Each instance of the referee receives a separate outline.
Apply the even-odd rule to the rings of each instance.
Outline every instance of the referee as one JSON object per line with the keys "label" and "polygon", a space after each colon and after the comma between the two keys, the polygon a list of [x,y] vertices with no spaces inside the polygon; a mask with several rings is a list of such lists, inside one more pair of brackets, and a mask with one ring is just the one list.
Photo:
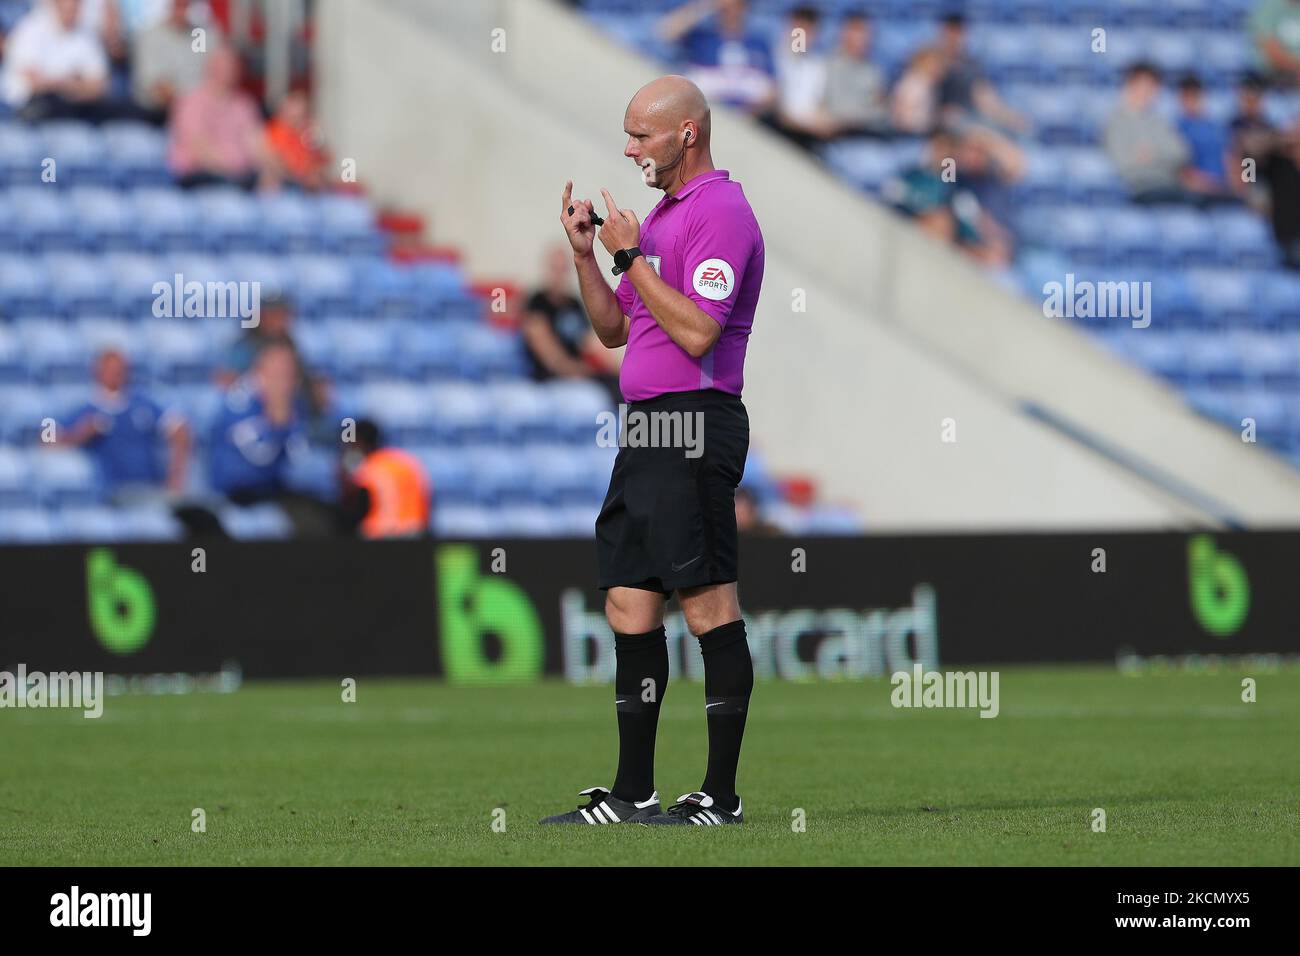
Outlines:
{"label": "referee", "polygon": [[[613,787],[583,790],[587,805],[541,822],[588,824],[629,823],[716,825],[743,822],[736,772],[754,673],[737,595],[737,531],[733,501],[748,451],[748,417],[741,399],[744,355],[760,292],[765,257],[762,233],[740,185],[714,165],[710,150],[710,111],[702,92],[686,78],[673,75],[654,80],[636,93],[625,112],[626,155],[639,166],[646,183],[664,193],[643,224],[602,188],[607,214],[598,234],[621,278],[616,292],[608,287],[594,254],[593,202],[573,199],[571,181],[564,186],[560,218],[573,250],[583,301],[596,335],[607,348],[627,346],[619,380],[630,422],[639,411],[647,421],[669,421],[655,412],[703,424],[702,448],[621,446],[596,526],[599,586],[607,592],[606,613],[616,645],[615,701],[619,734],[619,763]],[[663,621],[667,598],[674,593],[703,654],[709,751],[703,785],[663,811],[653,773],[657,721],[670,670]]]}

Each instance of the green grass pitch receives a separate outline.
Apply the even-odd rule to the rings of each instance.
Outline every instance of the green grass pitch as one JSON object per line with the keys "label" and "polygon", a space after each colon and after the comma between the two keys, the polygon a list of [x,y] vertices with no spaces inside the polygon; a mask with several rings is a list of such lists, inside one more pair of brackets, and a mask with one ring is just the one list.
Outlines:
{"label": "green grass pitch", "polygon": [[[457,688],[431,681],[359,680],[356,703],[343,703],[337,682],[251,683],[235,694],[109,698],[98,722],[69,711],[0,710],[5,770],[0,777],[0,862],[9,865],[559,864],[1300,865],[1300,671],[1257,672],[1258,703],[1241,702],[1241,671],[1122,676],[1112,668],[1015,668],[1001,671],[1001,716],[981,720],[975,711],[893,709],[889,683],[759,683],[752,706],[739,780],[749,822],[729,828],[538,827],[539,817],[575,807],[581,787],[610,784],[616,757],[611,689],[549,682],[517,687]],[[658,785],[665,802],[700,785],[706,752],[702,685],[677,681],[667,691],[659,734]],[[206,833],[191,832],[192,809],[206,811]],[[1105,809],[1106,833],[1092,832],[1090,814]],[[795,808],[804,810],[806,831],[791,828]],[[504,810],[505,833],[491,829],[496,808]]]}

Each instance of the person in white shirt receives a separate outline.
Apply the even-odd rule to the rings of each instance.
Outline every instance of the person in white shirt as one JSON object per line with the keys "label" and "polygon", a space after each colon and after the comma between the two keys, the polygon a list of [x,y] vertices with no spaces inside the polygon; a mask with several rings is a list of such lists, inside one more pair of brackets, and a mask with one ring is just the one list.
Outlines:
{"label": "person in white shirt", "polygon": [[819,11],[815,7],[801,6],[790,11],[786,31],[780,37],[774,53],[778,90],[775,119],[778,127],[797,143],[806,146],[833,136],[837,128],[826,109],[828,69],[826,57],[814,49],[820,17]]}
{"label": "person in white shirt", "polygon": [[104,118],[109,75],[107,56],[97,37],[78,25],[82,0],[44,0],[18,22],[7,41],[0,83],[5,101],[25,119],[32,121],[57,118],[77,118],[97,121]]}

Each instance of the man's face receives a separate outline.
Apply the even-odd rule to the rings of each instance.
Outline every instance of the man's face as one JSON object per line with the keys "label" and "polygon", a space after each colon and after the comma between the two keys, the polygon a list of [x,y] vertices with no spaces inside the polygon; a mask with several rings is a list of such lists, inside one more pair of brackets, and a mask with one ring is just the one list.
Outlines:
{"label": "man's face", "polygon": [[80,0],[55,0],[54,9],[57,18],[63,29],[71,29],[76,26],[80,11]]}
{"label": "man's face", "polygon": [[817,21],[812,19],[797,17],[790,19],[789,26],[789,31],[792,36],[794,30],[802,30],[805,39],[806,49],[811,49],[817,32]]}
{"label": "man's face", "polygon": [[1158,84],[1154,77],[1146,73],[1138,73],[1131,77],[1128,82],[1129,95],[1133,102],[1142,107],[1148,106],[1154,102],[1158,94],[1159,88]]}
{"label": "man's face", "polygon": [[256,368],[256,374],[259,390],[265,401],[273,403],[277,402],[284,403],[290,401],[297,386],[297,364],[292,351],[286,347],[279,346],[265,348],[258,357]]}
{"label": "man's face", "polygon": [[942,28],[941,39],[941,45],[945,53],[950,56],[954,56],[962,52],[965,41],[965,30],[964,25],[947,24]]}
{"label": "man's face", "polygon": [[682,127],[668,126],[661,116],[649,114],[634,100],[625,115],[625,131],[629,137],[623,154],[632,159],[643,171],[643,177],[648,185],[663,187],[654,171],[667,167],[676,167],[681,155],[680,151],[684,145],[684,133]]}
{"label": "man's face", "polygon": [[1199,114],[1202,106],[1202,95],[1200,90],[1194,89],[1182,89],[1179,95],[1180,103],[1183,111],[1189,114]]}
{"label": "man's face", "polygon": [[850,20],[845,22],[841,30],[841,44],[845,52],[854,57],[862,57],[866,55],[870,44],[870,28],[866,20]]}
{"label": "man's face", "polygon": [[96,381],[105,389],[112,392],[120,391],[124,386],[127,378],[127,364],[124,356],[118,352],[107,352],[102,355],[96,365]]}

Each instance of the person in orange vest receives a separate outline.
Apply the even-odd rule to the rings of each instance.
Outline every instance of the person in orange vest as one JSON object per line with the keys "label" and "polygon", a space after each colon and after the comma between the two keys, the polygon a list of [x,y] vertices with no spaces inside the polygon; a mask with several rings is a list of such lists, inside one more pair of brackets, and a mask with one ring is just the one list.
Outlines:
{"label": "person in orange vest", "polygon": [[384,447],[379,427],[372,420],[362,419],[356,422],[353,442],[344,444],[343,510],[365,538],[416,537],[428,533],[431,508],[430,484],[423,465],[412,455],[398,448]]}

